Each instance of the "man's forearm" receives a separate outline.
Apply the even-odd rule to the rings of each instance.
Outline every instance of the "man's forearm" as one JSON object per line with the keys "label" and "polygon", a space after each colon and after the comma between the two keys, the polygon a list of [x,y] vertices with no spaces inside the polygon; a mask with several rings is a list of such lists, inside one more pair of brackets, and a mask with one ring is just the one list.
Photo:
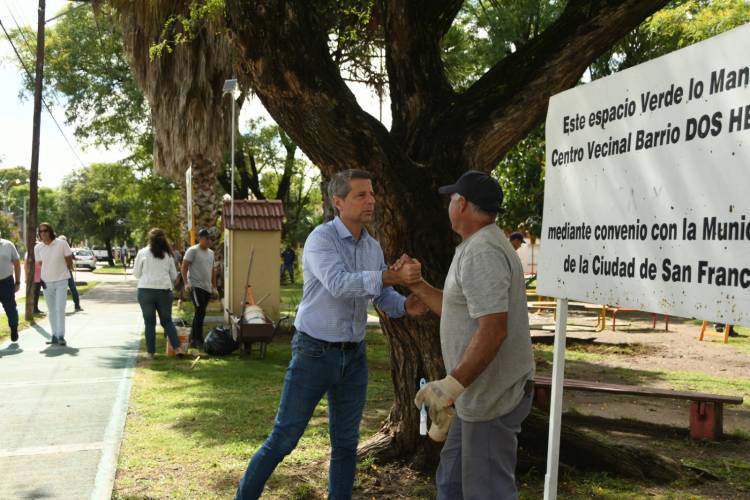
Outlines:
{"label": "man's forearm", "polygon": [[452,372],[451,375],[466,388],[476,380],[493,360],[497,354],[507,334],[505,331],[499,332],[493,328],[484,327],[480,326],[467,347],[461,360]]}
{"label": "man's forearm", "polygon": [[15,261],[14,265],[15,277],[15,282],[20,284],[21,280],[21,268],[20,263],[19,261]]}
{"label": "man's forearm", "polygon": [[423,279],[419,284],[410,287],[411,291],[416,294],[423,303],[436,315],[441,316],[442,310],[443,291],[432,286]]}

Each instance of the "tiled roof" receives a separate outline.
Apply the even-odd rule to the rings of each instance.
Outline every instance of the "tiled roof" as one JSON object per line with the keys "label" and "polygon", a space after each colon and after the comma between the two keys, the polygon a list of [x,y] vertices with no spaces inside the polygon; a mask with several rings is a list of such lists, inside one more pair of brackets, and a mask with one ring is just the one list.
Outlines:
{"label": "tiled roof", "polygon": [[281,231],[284,217],[284,210],[281,200],[235,200],[234,207],[234,226],[231,222],[231,201],[224,201],[223,212],[223,219],[225,228],[232,229],[255,231]]}

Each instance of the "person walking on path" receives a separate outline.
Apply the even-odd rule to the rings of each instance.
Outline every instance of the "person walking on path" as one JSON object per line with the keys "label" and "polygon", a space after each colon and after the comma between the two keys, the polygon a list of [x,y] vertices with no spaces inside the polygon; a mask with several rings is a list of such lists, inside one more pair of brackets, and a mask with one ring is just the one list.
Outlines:
{"label": "person walking on path", "polygon": [[281,254],[283,261],[280,278],[283,280],[285,273],[288,273],[291,284],[295,284],[294,268],[296,257],[295,251],[290,247],[292,246],[287,246],[285,250]]}
{"label": "person walking on path", "polygon": [[[461,498],[517,499],[515,475],[517,456],[517,435],[532,406],[534,363],[529,329],[524,276],[521,261],[510,242],[495,223],[503,198],[502,190],[496,180],[482,172],[470,171],[462,175],[455,184],[441,187],[439,193],[451,195],[448,213],[452,228],[463,240],[457,247],[442,290],[432,287],[423,280],[411,289],[440,319],[440,339],[447,377],[430,382],[420,389],[415,398],[416,406],[426,405],[438,432],[431,428],[430,435],[448,436],[442,449],[436,477],[438,500]],[[406,255],[402,261],[415,262]]]}
{"label": "person walking on path", "polygon": [[214,266],[214,252],[210,248],[211,242],[209,229],[201,229],[198,234],[200,243],[191,247],[185,252],[181,268],[181,272],[185,286],[185,290],[190,293],[195,310],[190,337],[190,346],[196,348],[203,347],[203,325],[208,304],[212,296],[216,291],[216,283],[217,275]]}
{"label": "person walking on path", "polygon": [[[70,290],[72,299],[74,303],[74,308],[75,312],[82,312],[83,310],[80,304],[80,296],[78,292],[72,268],[69,273],[68,283],[68,287]],[[59,239],[67,242],[66,236],[60,234]]]}
{"label": "person walking on path", "polygon": [[67,242],[57,237],[52,226],[47,223],[41,223],[38,229],[38,234],[41,242],[35,246],[35,260],[41,262],[41,278],[45,285],[44,292],[48,309],[48,314],[52,331],[52,338],[48,343],[66,346],[65,333],[65,309],[70,271],[73,265],[72,252]]}
{"label": "person walking on path", "polygon": [[123,243],[120,249],[120,259],[123,266],[123,268],[127,268],[128,257],[129,253],[126,242],[123,242]]}
{"label": "person walking on path", "polygon": [[185,354],[180,344],[176,328],[172,319],[173,287],[178,275],[169,244],[164,231],[154,227],[149,233],[149,245],[138,252],[136,256],[132,274],[138,279],[138,300],[144,317],[147,354],[150,359],[154,359],[156,347],[156,316],[158,312],[160,323],[177,355]]}
{"label": "person walking on path", "polygon": [[306,240],[303,253],[304,292],[295,322],[296,332],[292,341],[292,358],[286,373],[278,411],[272,432],[250,461],[236,494],[236,500],[254,500],[259,498],[266,482],[276,467],[296,446],[321,398],[327,394],[331,448],[328,493],[331,500],[350,500],[356,471],[356,454],[361,420],[366,398],[368,375],[365,336],[368,303],[371,299],[378,308],[391,318],[424,314],[428,309],[413,295],[407,298],[395,291],[393,285],[420,282],[422,266],[410,264],[404,266],[397,272],[387,269],[379,242],[365,230],[364,225],[373,221],[375,201],[370,173],[349,169],[338,174],[328,184],[329,196],[339,214],[334,220],[317,226]]}
{"label": "person walking on path", "polygon": [[7,317],[11,335],[11,341],[15,343],[18,339],[18,324],[19,320],[15,295],[20,290],[20,258],[17,250],[14,244],[8,240],[0,238],[0,301]]}

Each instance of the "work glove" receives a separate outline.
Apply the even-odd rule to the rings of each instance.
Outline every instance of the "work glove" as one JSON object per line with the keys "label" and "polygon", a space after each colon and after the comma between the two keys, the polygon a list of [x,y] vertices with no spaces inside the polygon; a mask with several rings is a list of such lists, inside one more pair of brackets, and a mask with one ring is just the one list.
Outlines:
{"label": "work glove", "polygon": [[429,429],[428,435],[434,442],[444,442],[447,438],[450,426],[455,416],[455,411],[451,406],[439,412],[435,412],[431,411],[429,412],[432,423]]}
{"label": "work glove", "polygon": [[415,400],[416,408],[421,408],[422,404],[427,406],[431,416],[437,414],[453,405],[458,397],[465,391],[463,385],[450,375],[440,380],[431,382],[423,386],[416,395]]}

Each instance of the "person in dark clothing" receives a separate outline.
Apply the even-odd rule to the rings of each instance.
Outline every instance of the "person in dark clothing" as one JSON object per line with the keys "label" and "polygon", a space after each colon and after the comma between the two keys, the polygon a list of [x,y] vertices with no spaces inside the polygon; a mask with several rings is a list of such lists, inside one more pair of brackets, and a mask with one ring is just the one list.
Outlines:
{"label": "person in dark clothing", "polygon": [[[69,270],[68,287],[70,290],[72,298],[75,308],[75,312],[79,312],[84,311],[80,304],[80,296],[77,290],[76,282],[75,281],[72,270]],[[59,238],[67,242],[66,236],[60,234]]]}
{"label": "person in dark clothing", "polygon": [[217,275],[214,266],[214,252],[209,248],[211,244],[210,232],[206,229],[201,229],[198,234],[200,243],[191,247],[185,252],[181,268],[181,272],[185,286],[185,290],[189,292],[195,307],[195,312],[190,337],[190,346],[200,348],[203,343],[203,325],[207,307],[212,295],[216,293],[216,283]]}
{"label": "person in dark clothing", "polygon": [[296,259],[296,255],[294,251],[291,246],[287,246],[285,250],[281,254],[283,261],[281,272],[281,279],[283,280],[285,273],[288,273],[290,281],[293,285],[295,282],[294,270],[294,266]]}
{"label": "person in dark clothing", "polygon": [[20,290],[20,258],[17,250],[15,246],[11,241],[0,238],[0,301],[7,317],[11,335],[11,341],[15,343],[18,339],[18,323],[19,321],[15,293]]}

